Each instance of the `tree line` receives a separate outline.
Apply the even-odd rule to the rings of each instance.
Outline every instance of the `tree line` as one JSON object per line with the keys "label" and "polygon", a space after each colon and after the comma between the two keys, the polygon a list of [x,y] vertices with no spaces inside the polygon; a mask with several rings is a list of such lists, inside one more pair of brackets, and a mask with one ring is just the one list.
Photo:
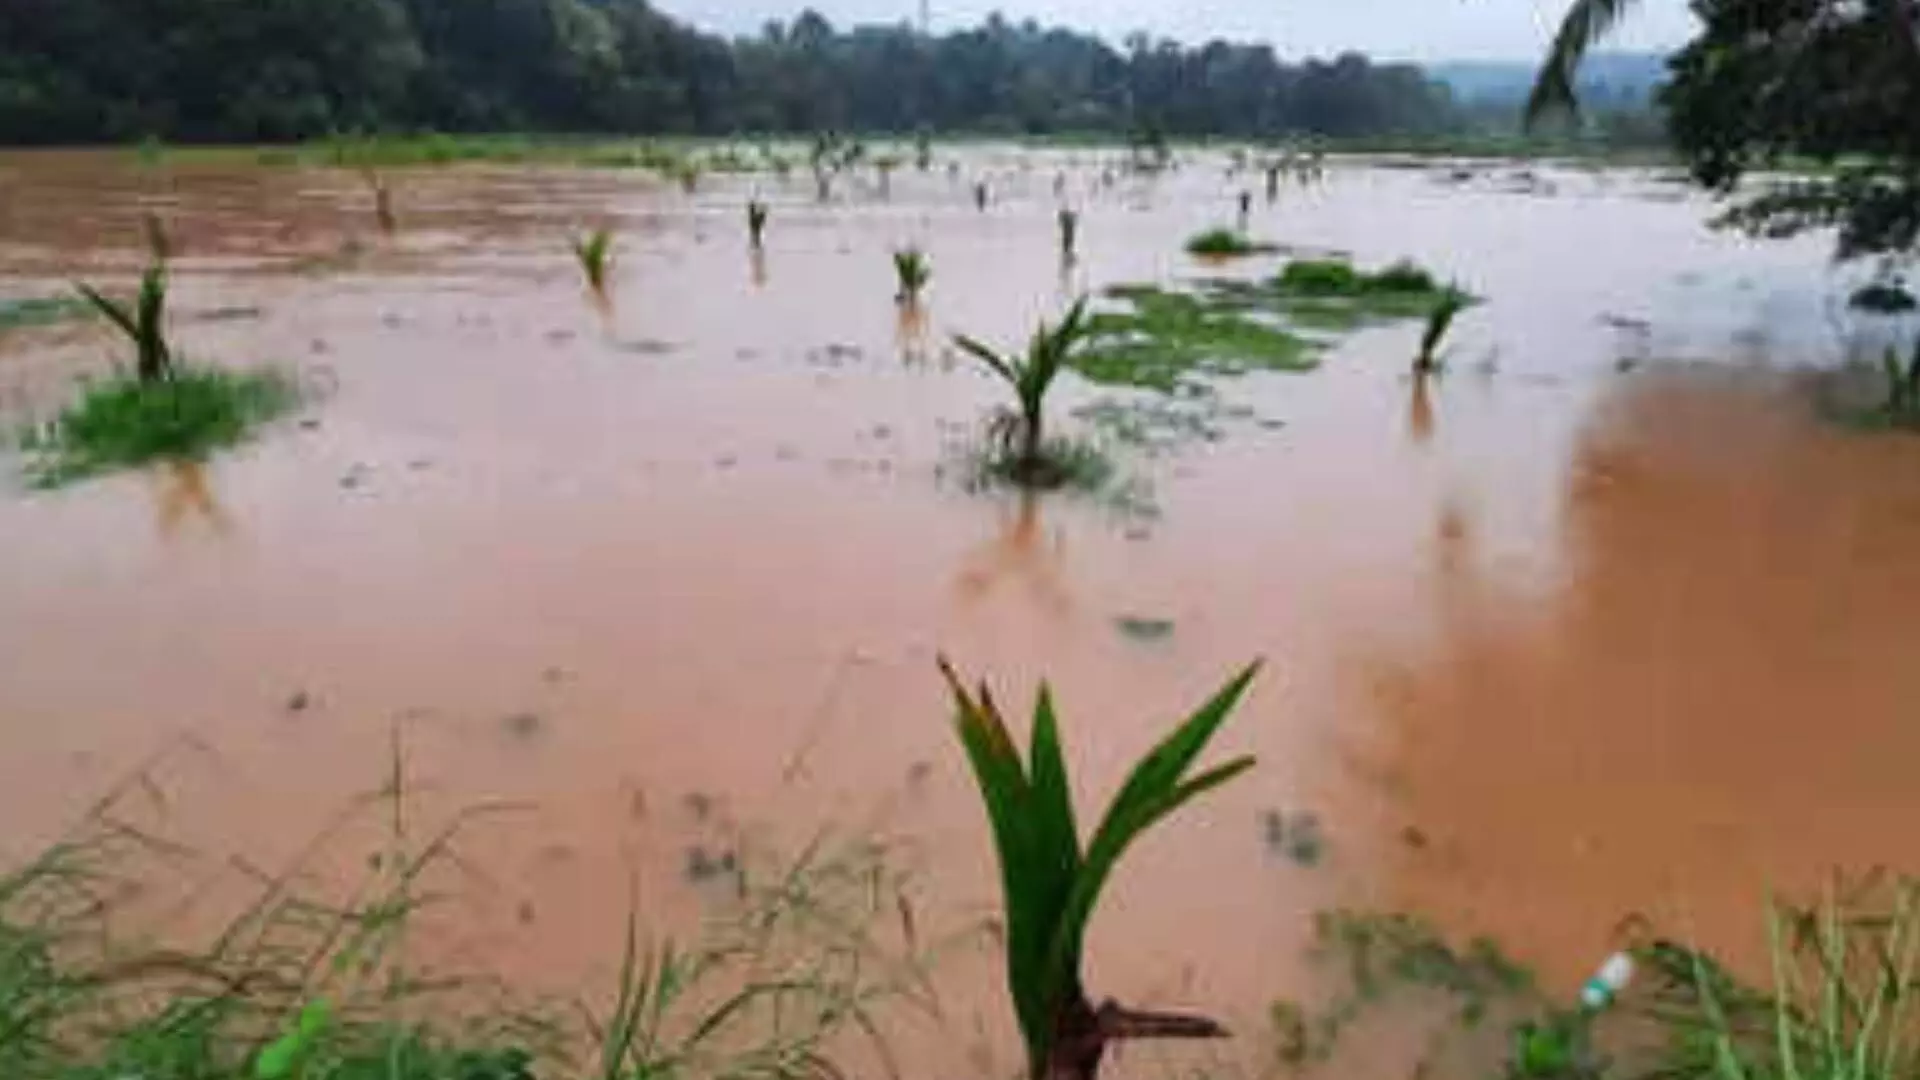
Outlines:
{"label": "tree line", "polygon": [[837,29],[815,11],[734,40],[694,30],[638,0],[8,0],[0,5],[0,143],[35,144],[162,139],[189,141],[281,141],[347,131],[532,131],[682,133],[964,131],[1007,134],[1072,132],[1256,137],[1433,134],[1459,121],[1450,93],[1412,64],[1377,64],[1358,54],[1286,64],[1267,46],[1214,41],[1193,48],[1136,34],[1116,47],[1094,36],[995,16],[970,29],[929,36],[904,25]]}

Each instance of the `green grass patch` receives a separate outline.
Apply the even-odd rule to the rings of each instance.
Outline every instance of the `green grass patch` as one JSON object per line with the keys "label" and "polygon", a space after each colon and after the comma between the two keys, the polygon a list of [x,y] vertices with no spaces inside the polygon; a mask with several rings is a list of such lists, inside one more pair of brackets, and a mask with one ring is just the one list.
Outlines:
{"label": "green grass patch", "polygon": [[66,321],[91,318],[95,314],[91,304],[80,296],[56,296],[9,299],[0,299],[0,332],[53,324]]}
{"label": "green grass patch", "polygon": [[1273,280],[1257,283],[1218,281],[1207,286],[1224,303],[1273,312],[1300,328],[1342,333],[1380,322],[1407,319],[1426,319],[1444,303],[1470,305],[1478,300],[1454,285],[1442,283],[1429,272],[1408,262],[1398,262],[1376,272],[1364,271],[1341,259],[1303,259],[1290,262]]}
{"label": "green grass patch", "polygon": [[[726,878],[706,893],[701,928],[677,939],[644,932],[633,915],[604,927],[613,977],[576,1001],[537,1000],[464,965],[414,966],[409,945],[471,879],[461,850],[476,820],[498,805],[428,815],[411,794],[396,735],[395,764],[379,792],[361,797],[291,865],[269,871],[238,862],[219,890],[201,887],[226,860],[204,856],[128,823],[139,797],[110,796],[79,826],[26,864],[0,867],[0,1076],[59,1080],[524,1080],[865,1075],[865,1069],[838,1067],[828,1055],[892,1058],[873,1015],[890,1001],[929,1008],[928,958],[967,935],[936,933],[920,944],[912,908],[913,855],[881,835],[822,832],[796,854],[771,849],[738,825],[707,826],[702,839],[725,848]],[[121,909],[188,883],[195,924],[212,932],[157,938],[127,928],[155,922]],[[143,773],[123,791],[156,794],[155,783]],[[339,879],[345,865],[367,868]]]}
{"label": "green grass patch", "polygon": [[1316,367],[1316,345],[1237,303],[1220,303],[1213,295],[1171,291],[1152,286],[1121,286],[1108,290],[1107,297],[1124,303],[1124,309],[1097,313],[1089,319],[1087,345],[1073,360],[1072,367],[1090,381],[1104,385],[1132,387],[1169,393],[1196,384],[1199,377],[1240,375],[1254,370],[1305,371]]}
{"label": "green grass patch", "polygon": [[30,477],[37,486],[51,487],[105,472],[168,459],[198,459],[245,440],[257,427],[291,411],[301,398],[293,377],[274,369],[236,370],[178,367],[170,378],[143,382],[125,374],[87,385],[80,399],[47,424],[30,431],[23,440]]}
{"label": "green grass patch", "polygon": [[1242,232],[1224,228],[1214,228],[1198,234],[1189,239],[1184,249],[1191,255],[1208,258],[1232,258],[1274,253],[1280,249],[1275,245],[1254,241]]}

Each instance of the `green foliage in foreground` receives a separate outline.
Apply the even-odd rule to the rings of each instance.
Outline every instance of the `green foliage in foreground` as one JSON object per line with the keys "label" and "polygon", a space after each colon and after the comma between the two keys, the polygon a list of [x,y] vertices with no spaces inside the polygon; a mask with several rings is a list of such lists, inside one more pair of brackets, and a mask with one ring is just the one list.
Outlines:
{"label": "green foliage in foreground", "polygon": [[292,410],[301,399],[293,377],[273,369],[237,371],[208,367],[176,367],[169,377],[157,381],[118,376],[86,386],[80,399],[49,423],[29,433],[24,441],[30,478],[40,486],[55,486],[99,473],[167,459],[197,459],[246,439],[257,427]]}
{"label": "green foliage in foreground", "polygon": [[1254,760],[1245,756],[1193,775],[1191,769],[1257,674],[1258,664],[1244,670],[1137,763],[1083,848],[1071,800],[1071,786],[1050,690],[1043,683],[1034,709],[1029,749],[1024,763],[1004,717],[984,684],[972,692],[943,660],[956,711],[956,725],[988,813],[1002,877],[1007,980],[1027,1049],[1030,1078],[1062,1080],[1095,1075],[1107,1041],[1129,1037],[1217,1035],[1218,1027],[1198,1018],[1149,1017],[1106,1005],[1096,1012],[1087,999],[1081,972],[1085,933],[1111,872],[1132,843],[1180,807],[1251,768]]}
{"label": "green foliage in foreground", "polygon": [[16,299],[0,299],[0,332],[46,325],[89,317],[97,313],[92,303],[79,296],[57,296],[53,297],[32,297]]}
{"label": "green foliage in foreground", "polygon": [[[205,940],[160,942],[121,935],[120,903],[146,884],[206,877],[198,856],[123,823],[111,798],[73,833],[25,865],[0,872],[0,1076],[36,1080],[663,1080],[670,1077],[815,1078],[848,1075],[826,1055],[853,1055],[864,1037],[891,1064],[873,1010],[890,1001],[931,1008],[908,892],[911,876],[897,849],[877,837],[821,835],[794,856],[774,855],[731,828],[721,837],[737,854],[723,898],[716,892],[699,932],[682,941],[645,939],[634,922],[608,928],[619,975],[603,993],[564,1003],[523,1001],[482,973],[409,967],[407,943],[460,880],[460,842],[482,807],[420,830],[398,763],[390,782],[307,847],[301,861],[272,873],[248,874],[234,914]],[[324,890],[315,885],[349,864],[369,867],[363,876]]]}
{"label": "green foliage in foreground", "polygon": [[1191,255],[1210,258],[1231,258],[1270,253],[1278,249],[1274,245],[1255,242],[1241,232],[1224,228],[1214,228],[1193,236],[1186,243],[1186,251]]}
{"label": "green foliage in foreground", "polygon": [[1904,1080],[1920,1071],[1920,884],[1910,879],[1892,881],[1876,878],[1831,884],[1815,904],[1799,906],[1778,901],[1770,907],[1768,925],[1771,984],[1763,988],[1745,985],[1720,963],[1698,949],[1663,940],[1643,952],[1652,1001],[1647,1011],[1658,1019],[1665,1039],[1657,1071],[1671,1080]]}

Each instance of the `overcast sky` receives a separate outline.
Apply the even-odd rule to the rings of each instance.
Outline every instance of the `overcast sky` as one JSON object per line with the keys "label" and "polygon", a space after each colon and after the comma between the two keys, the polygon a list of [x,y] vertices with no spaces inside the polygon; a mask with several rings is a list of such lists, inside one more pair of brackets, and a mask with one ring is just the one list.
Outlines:
{"label": "overcast sky", "polygon": [[[930,0],[935,30],[972,25],[996,9],[1015,21],[1026,17],[1095,32],[1115,40],[1136,28],[1190,42],[1215,37],[1269,42],[1287,57],[1330,54],[1351,48],[1388,58],[1441,59],[1536,59],[1567,0]],[[754,31],[770,18],[790,19],[806,6],[806,0],[656,0],[657,6],[708,29],[733,33]],[[1689,38],[1693,23],[1684,0],[1642,0],[1640,8],[1608,47],[1641,48],[1672,46]],[[919,0],[812,0],[812,5],[836,24],[897,21],[916,17]]]}

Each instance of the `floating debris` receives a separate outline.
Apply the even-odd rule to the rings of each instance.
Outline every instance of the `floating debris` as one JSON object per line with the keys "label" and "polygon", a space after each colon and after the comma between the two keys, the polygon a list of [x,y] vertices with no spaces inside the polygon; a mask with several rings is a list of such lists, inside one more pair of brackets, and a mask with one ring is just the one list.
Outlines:
{"label": "floating debris", "polygon": [[1142,643],[1159,643],[1170,639],[1174,633],[1175,623],[1170,619],[1125,615],[1114,618],[1114,625],[1121,634],[1131,640]]}

